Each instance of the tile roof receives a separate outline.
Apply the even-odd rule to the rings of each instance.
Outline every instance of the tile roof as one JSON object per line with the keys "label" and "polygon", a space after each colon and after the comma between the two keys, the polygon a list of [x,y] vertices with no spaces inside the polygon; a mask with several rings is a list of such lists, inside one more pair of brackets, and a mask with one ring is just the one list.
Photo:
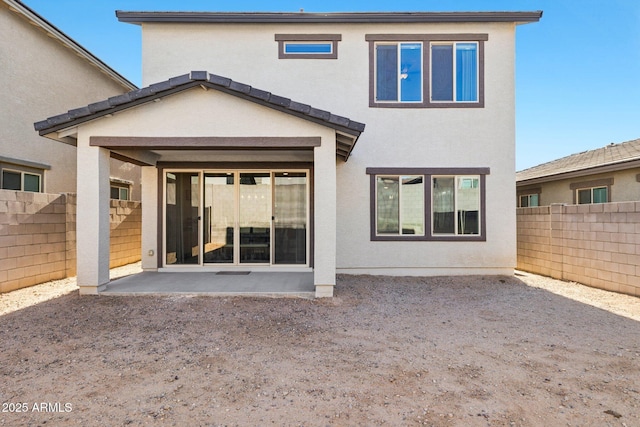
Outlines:
{"label": "tile roof", "polygon": [[604,166],[613,166],[617,165],[622,169],[625,163],[636,160],[640,160],[640,139],[633,140],[616,144],[612,143],[604,147],[575,154],[558,159],[523,170],[516,173],[516,181],[520,182],[540,178],[550,177],[571,172],[575,172],[592,169]]}
{"label": "tile roof", "polygon": [[190,73],[179,76],[139,89],[82,107],[73,109],[65,113],[34,123],[34,128],[43,136],[50,134],[59,130],[75,126],[79,124],[151,101],[158,98],[199,86],[210,88],[307,120],[332,128],[344,134],[350,135],[351,143],[344,147],[344,137],[339,138],[343,149],[338,155],[346,160],[359,136],[364,130],[365,124],[354,121],[342,116],[282,97],[224,77],[203,71],[191,71]]}

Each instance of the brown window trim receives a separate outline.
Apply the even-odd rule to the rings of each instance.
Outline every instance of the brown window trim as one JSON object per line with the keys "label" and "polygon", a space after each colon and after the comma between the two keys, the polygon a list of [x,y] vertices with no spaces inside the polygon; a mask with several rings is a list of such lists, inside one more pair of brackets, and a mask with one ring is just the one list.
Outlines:
{"label": "brown window trim", "polygon": [[[366,34],[365,39],[369,44],[369,106],[373,108],[484,108],[485,104],[484,51],[484,42],[488,40],[488,34]],[[478,42],[478,102],[430,102],[430,43],[448,41],[454,42],[463,41]],[[379,42],[423,42],[423,101],[419,103],[413,102],[376,102],[375,97],[375,45]]]}
{"label": "brown window trim", "polygon": [[[490,175],[490,168],[409,168],[366,168],[366,174],[370,175],[370,241],[376,241],[486,241],[486,175]],[[376,175],[424,175],[424,194],[425,236],[420,236],[411,235],[383,236],[376,235]],[[480,235],[432,235],[431,224],[432,220],[431,211],[431,186],[433,176],[456,176],[459,175],[479,175],[480,179]]]}
{"label": "brown window trim", "polygon": [[595,180],[570,183],[570,189],[572,190],[573,204],[578,204],[577,195],[577,190],[591,188],[607,187],[607,202],[610,203],[611,201],[611,187],[614,183],[614,178],[604,178]]}
{"label": "brown window trim", "polygon": [[[278,59],[338,59],[338,42],[342,40],[342,34],[275,34],[275,39],[278,43]],[[285,42],[325,42],[332,43],[332,53],[328,54],[289,54],[285,53],[284,48]]]}

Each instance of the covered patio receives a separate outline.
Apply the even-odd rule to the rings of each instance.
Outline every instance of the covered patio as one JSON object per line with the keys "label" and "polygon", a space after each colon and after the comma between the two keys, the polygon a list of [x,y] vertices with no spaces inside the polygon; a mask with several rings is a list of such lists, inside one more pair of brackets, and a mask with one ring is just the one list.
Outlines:
{"label": "covered patio", "polygon": [[[112,293],[218,293],[249,294],[312,293],[317,297],[332,297],[336,270],[336,161],[346,161],[364,128],[364,124],[204,71],[194,71],[120,96],[69,111],[34,124],[40,135],[77,146],[78,175],[77,242],[78,285],[81,294]],[[142,273],[123,281],[109,282],[108,164],[111,157],[139,165],[142,173]]]}

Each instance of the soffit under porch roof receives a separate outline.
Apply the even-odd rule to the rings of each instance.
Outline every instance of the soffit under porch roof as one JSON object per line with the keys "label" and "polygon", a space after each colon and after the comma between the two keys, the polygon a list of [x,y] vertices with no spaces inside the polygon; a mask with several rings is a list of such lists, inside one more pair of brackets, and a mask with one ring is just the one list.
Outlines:
{"label": "soffit under porch roof", "polygon": [[[343,160],[347,160],[366,124],[357,122],[345,117],[276,95],[230,79],[203,71],[193,71],[188,74],[179,76],[133,91],[63,113],[35,123],[34,128],[40,135],[66,143],[73,128],[86,122],[109,116],[122,111],[197,87],[216,90],[271,109],[336,130],[336,155]],[[150,147],[146,149],[160,149],[169,147]],[[210,146],[202,149],[214,149],[217,147]],[[209,144],[216,138],[208,138]],[[180,149],[174,146],[169,149]],[[109,147],[103,144],[99,146]]]}

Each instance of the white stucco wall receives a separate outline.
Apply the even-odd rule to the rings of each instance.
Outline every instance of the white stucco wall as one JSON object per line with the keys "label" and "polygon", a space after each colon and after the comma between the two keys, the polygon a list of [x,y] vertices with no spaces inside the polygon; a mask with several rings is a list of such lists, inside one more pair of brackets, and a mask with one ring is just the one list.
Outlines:
{"label": "white stucco wall", "polygon": [[[0,2],[0,62],[2,66],[2,78],[0,82],[0,102],[2,106],[0,117],[0,156],[47,165],[51,168],[45,172],[45,191],[51,193],[76,192],[76,150],[73,146],[61,143],[39,136],[33,127],[34,122],[122,93],[128,90],[56,40],[16,12],[10,11],[5,3]],[[140,169],[111,159],[111,176],[135,182],[132,195],[139,201],[139,195]]]}
{"label": "white stucco wall", "polygon": [[[509,272],[516,264],[515,185],[515,94],[514,77],[515,25],[508,23],[472,23],[468,24],[374,24],[344,25],[337,24],[239,25],[143,24],[143,80],[145,85],[196,70],[205,70],[366,123],[367,127],[348,162],[337,164],[338,198],[337,206],[338,230],[337,264],[339,271],[396,274],[451,274]],[[491,172],[487,177],[486,242],[371,242],[369,235],[369,176],[365,174],[366,167],[406,167],[489,167]],[[413,33],[486,33],[485,52],[485,108],[395,109],[369,107],[369,50],[364,34],[408,34]],[[278,59],[277,44],[273,36],[278,33],[291,34],[342,34],[337,60]]]}

